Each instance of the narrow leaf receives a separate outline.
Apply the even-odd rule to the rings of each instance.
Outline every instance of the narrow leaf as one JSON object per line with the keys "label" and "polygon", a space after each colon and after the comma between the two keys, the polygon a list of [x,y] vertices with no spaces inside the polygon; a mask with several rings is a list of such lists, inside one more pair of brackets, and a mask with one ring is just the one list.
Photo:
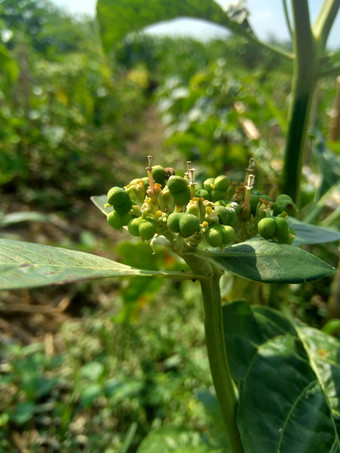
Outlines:
{"label": "narrow leaf", "polygon": [[324,262],[317,257],[303,250],[290,245],[280,244],[264,240],[255,239],[225,248],[222,252],[214,251],[206,251],[207,258],[225,270],[250,280],[265,282],[270,283],[276,282],[285,283],[299,283],[316,279],[332,274],[336,271],[333,267]]}
{"label": "narrow leaf", "polygon": [[340,240],[340,232],[330,229],[317,226],[302,222],[296,219],[291,217],[289,221],[291,226],[296,232],[296,238],[292,244],[296,246],[316,244],[338,241]]}
{"label": "narrow leaf", "polygon": [[240,394],[237,419],[245,451],[256,453],[270,452],[287,453],[295,450],[301,453],[311,453],[339,451],[340,443],[338,438],[340,402],[340,345],[339,341],[317,330],[289,320],[280,313],[266,307],[249,306],[243,301],[236,301],[223,306],[223,312],[226,344],[232,374],[237,383]]}
{"label": "narrow leaf", "polygon": [[162,276],[183,279],[193,277],[185,273],[141,270],[98,256],[82,252],[75,251],[54,247],[10,240],[0,239],[0,289],[11,289],[28,288],[54,284],[63,284],[85,280],[98,279],[109,277],[140,276]]}

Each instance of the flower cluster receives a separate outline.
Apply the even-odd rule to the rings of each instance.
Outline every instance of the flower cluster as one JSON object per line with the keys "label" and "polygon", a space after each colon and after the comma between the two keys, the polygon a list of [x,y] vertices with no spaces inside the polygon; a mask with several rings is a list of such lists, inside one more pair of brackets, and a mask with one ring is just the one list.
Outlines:
{"label": "flower cluster", "polygon": [[176,175],[173,169],[151,164],[151,156],[148,156],[147,176],[139,179],[133,179],[126,187],[112,187],[108,193],[108,205],[114,209],[107,217],[109,224],[118,231],[126,226],[131,235],[140,237],[145,241],[163,240],[170,244],[176,251],[186,251],[195,249],[199,244],[205,241],[209,246],[221,248],[233,242],[239,242],[259,234],[265,239],[283,243],[291,243],[294,238],[294,231],[289,227],[288,216],[296,214],[296,206],[288,195],[279,195],[274,202],[269,197],[254,190],[255,177],[253,173],[254,159],[250,160],[249,166],[246,170],[245,180],[240,184],[233,182],[225,175],[206,179],[201,185],[195,181],[195,170],[191,167],[191,163],[187,161],[187,171],[183,177]]}

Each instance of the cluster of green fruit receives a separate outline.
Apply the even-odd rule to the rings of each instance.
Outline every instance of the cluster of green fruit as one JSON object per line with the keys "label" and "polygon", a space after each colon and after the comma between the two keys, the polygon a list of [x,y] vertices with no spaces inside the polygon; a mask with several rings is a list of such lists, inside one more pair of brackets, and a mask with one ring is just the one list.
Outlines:
{"label": "cluster of green fruit", "polygon": [[259,233],[263,238],[285,243],[291,243],[295,233],[289,228],[288,215],[294,215],[297,209],[289,195],[279,195],[274,202],[267,196],[253,191],[254,179],[252,164],[247,170],[245,182],[239,185],[224,175],[206,179],[202,185],[194,181],[194,171],[188,161],[188,169],[184,177],[177,176],[172,168],[164,168],[160,165],[152,166],[150,155],[147,169],[147,177],[133,180],[124,188],[116,187],[111,188],[108,193],[108,206],[113,207],[113,211],[107,215],[109,225],[118,230],[126,226],[131,235],[140,237],[144,240],[151,240],[155,237],[163,237],[172,245],[180,243],[187,249],[194,249],[204,239],[212,247],[222,247],[235,241],[242,241]]}

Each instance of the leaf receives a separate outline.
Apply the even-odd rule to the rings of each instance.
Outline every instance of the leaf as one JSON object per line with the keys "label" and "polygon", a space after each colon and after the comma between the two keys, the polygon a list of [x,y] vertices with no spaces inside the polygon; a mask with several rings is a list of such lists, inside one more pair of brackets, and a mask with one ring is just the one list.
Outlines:
{"label": "leaf", "polygon": [[235,32],[239,33],[245,36],[252,34],[247,18],[246,20],[247,13],[244,8],[239,8],[238,11],[232,10],[229,18],[227,14],[219,5],[212,0],[150,0],[147,2],[140,0],[97,0],[97,17],[100,27],[100,31],[104,49],[107,53],[111,52],[114,45],[129,33],[138,31],[148,26],[161,22],[183,17],[207,20],[211,22],[228,28]]}
{"label": "leaf", "polygon": [[181,453],[198,453],[221,452],[221,449],[217,450],[209,446],[203,444],[203,440],[201,435],[183,428],[172,426],[165,426],[161,428],[150,432],[142,441],[138,449],[138,453],[168,453],[172,452]]}
{"label": "leaf", "polygon": [[290,226],[296,231],[296,238],[293,242],[293,245],[296,246],[316,244],[331,242],[340,240],[340,232],[330,229],[317,226],[302,222],[292,217],[289,218]]}
{"label": "leaf", "polygon": [[192,275],[183,273],[136,269],[96,255],[54,247],[10,240],[0,239],[0,289],[10,289],[29,288],[53,284],[63,284],[85,280],[96,279],[111,277],[134,276],[158,276],[180,278],[192,278]]}
{"label": "leaf", "polygon": [[290,321],[280,313],[266,307],[249,306],[243,301],[236,301],[223,306],[223,316],[226,343],[232,375],[237,382],[240,394],[237,421],[245,451],[256,453],[286,452],[313,453],[338,451],[340,447],[338,435],[340,415],[340,342],[318,330]]}
{"label": "leaf", "polygon": [[284,244],[279,244],[265,240],[258,239],[255,239],[225,248],[222,252],[216,251],[206,251],[205,254],[209,260],[221,267],[223,269],[247,279],[269,283],[299,283],[316,279],[329,275],[337,271],[334,268],[315,256],[301,249]]}
{"label": "leaf", "polygon": [[47,222],[47,223],[52,221],[50,217],[48,215],[41,213],[32,211],[28,212],[22,211],[24,212],[15,212],[5,215],[4,216],[0,218],[0,227],[6,227],[13,224],[30,221],[39,222]]}
{"label": "leaf", "polygon": [[91,200],[94,204],[101,212],[107,216],[111,211],[112,213],[112,207],[105,207],[105,206],[107,203],[107,195],[103,195],[99,196],[91,196],[90,198]]}

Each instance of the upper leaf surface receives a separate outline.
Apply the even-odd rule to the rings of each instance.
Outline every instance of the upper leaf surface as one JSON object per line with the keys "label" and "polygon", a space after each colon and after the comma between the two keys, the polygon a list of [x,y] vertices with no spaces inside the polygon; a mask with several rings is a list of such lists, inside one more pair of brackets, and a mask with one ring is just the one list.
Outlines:
{"label": "upper leaf surface", "polygon": [[0,290],[9,289],[29,288],[53,284],[62,284],[92,279],[96,279],[110,277],[133,276],[172,276],[175,278],[189,278],[188,274],[183,274],[174,272],[150,271],[138,269],[98,256],[82,252],[75,251],[54,247],[10,240],[0,239]]}
{"label": "upper leaf surface", "polygon": [[137,31],[156,23],[170,20],[182,17],[202,19],[227,27],[242,34],[246,34],[250,33],[249,27],[247,21],[241,21],[236,16],[236,20],[229,18],[220,6],[212,0],[150,0],[146,2],[139,0],[97,0],[97,16],[100,26],[100,30],[104,48],[107,53],[111,51],[116,42],[125,37],[128,33]]}
{"label": "upper leaf surface", "polygon": [[301,249],[289,245],[281,244],[259,239],[255,239],[225,248],[223,252],[213,251],[206,252],[208,259],[212,261],[223,269],[250,280],[259,281],[270,283],[278,282],[285,283],[299,283],[320,278],[334,273],[335,269],[317,257]]}
{"label": "upper leaf surface", "polygon": [[245,451],[256,453],[285,452],[312,453],[338,451],[340,444],[338,436],[340,400],[340,345],[339,341],[319,331],[300,324],[294,324],[281,314],[266,307],[249,307],[243,300],[224,305],[223,311],[226,342],[232,374],[238,383],[240,394],[240,402],[237,417]]}

